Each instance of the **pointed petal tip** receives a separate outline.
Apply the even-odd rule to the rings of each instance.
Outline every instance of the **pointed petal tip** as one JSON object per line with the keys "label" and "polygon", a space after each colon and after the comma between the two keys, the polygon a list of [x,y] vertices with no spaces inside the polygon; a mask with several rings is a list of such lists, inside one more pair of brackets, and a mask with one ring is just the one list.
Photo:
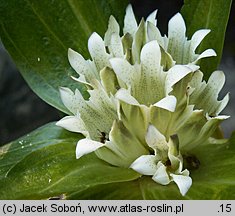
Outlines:
{"label": "pointed petal tip", "polygon": [[166,167],[163,163],[159,161],[157,165],[157,167],[158,167],[156,172],[152,178],[154,181],[162,185],[168,185],[170,183],[170,179],[168,174],[167,171]]}
{"label": "pointed petal tip", "polygon": [[131,4],[128,4],[126,8],[126,13],[128,11],[132,11],[133,13],[133,8]]}
{"label": "pointed petal tip", "polygon": [[140,105],[138,101],[132,96],[128,90],[122,88],[120,89],[119,89],[115,95],[116,98],[121,101],[125,102],[127,104],[139,106]]}
{"label": "pointed petal tip", "polygon": [[154,175],[154,172],[155,174],[157,168],[156,161],[157,159],[155,155],[143,155],[139,157],[130,165],[130,168],[143,175]]}
{"label": "pointed petal tip", "polygon": [[76,148],[76,159],[78,159],[85,155],[95,151],[96,150],[101,147],[105,145],[104,144],[99,142],[95,141],[85,138],[86,139],[82,139],[78,141]]}
{"label": "pointed petal tip", "polygon": [[70,48],[68,48],[68,58],[71,65],[71,67],[73,62],[70,61],[74,61],[77,57],[77,55],[81,55],[79,53],[74,50]]}
{"label": "pointed petal tip", "polygon": [[129,4],[126,9],[126,13],[124,19],[124,25],[123,32],[124,34],[129,33],[133,36],[137,29],[137,24],[133,10],[132,6],[133,5]]}
{"label": "pointed petal tip", "polygon": [[225,120],[231,117],[227,115],[220,115],[214,118],[220,120]]}
{"label": "pointed petal tip", "polygon": [[192,63],[196,64],[198,61],[199,60],[203,58],[212,57],[213,57],[217,56],[216,52],[212,49],[208,49],[204,51],[199,55],[198,55],[197,59]]}
{"label": "pointed petal tip", "polygon": [[70,48],[68,48],[68,54],[74,52],[74,50]]}
{"label": "pointed petal tip", "polygon": [[179,189],[181,194],[183,195],[181,196],[185,196],[192,184],[192,180],[191,177],[182,175],[170,174],[170,175],[173,179],[173,180],[177,185]]}
{"label": "pointed petal tip", "polygon": [[91,45],[96,43],[97,42],[103,41],[103,40],[99,34],[95,32],[93,32],[89,38],[88,41],[88,47],[89,49]]}
{"label": "pointed petal tip", "polygon": [[177,101],[176,97],[172,95],[171,95],[169,96],[168,96],[162,99],[158,102],[154,104],[154,106],[170,111],[170,112],[174,112],[176,107]]}
{"label": "pointed petal tip", "polygon": [[161,53],[159,44],[157,40],[153,40],[149,42],[144,45],[141,51],[140,56],[141,61],[144,61],[145,59],[149,59],[149,56],[154,56],[156,60],[156,57],[158,57],[160,62],[161,57]]}
{"label": "pointed petal tip", "polygon": [[169,25],[177,23],[178,24],[183,24],[185,27],[185,22],[183,16],[182,17],[181,12],[180,14],[179,12],[175,14],[169,21]]}
{"label": "pointed petal tip", "polygon": [[194,53],[196,49],[203,40],[209,33],[212,30],[208,29],[201,29],[197,31],[193,34],[193,35],[191,39],[191,48]]}
{"label": "pointed petal tip", "polygon": [[157,25],[157,21],[156,17],[158,9],[157,11],[157,9],[155,10],[151,13],[149,14],[146,20],[146,23],[150,22],[150,23],[154,24],[155,27]]}

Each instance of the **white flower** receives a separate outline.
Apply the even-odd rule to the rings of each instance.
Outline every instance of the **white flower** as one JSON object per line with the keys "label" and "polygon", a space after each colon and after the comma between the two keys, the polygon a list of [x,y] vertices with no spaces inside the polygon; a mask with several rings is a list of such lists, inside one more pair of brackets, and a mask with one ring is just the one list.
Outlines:
{"label": "white flower", "polygon": [[189,172],[183,165],[183,154],[212,139],[215,143],[218,141],[212,137],[220,122],[229,116],[218,115],[228,103],[228,95],[221,101],[217,101],[218,94],[224,83],[224,77],[223,72],[219,71],[214,72],[207,83],[202,80],[203,74],[196,65],[199,59],[215,55],[214,51],[210,49],[200,54],[195,54],[196,48],[210,30],[198,30],[189,41],[184,35],[186,28],[182,16],[178,13],[169,22],[168,36],[162,37],[156,25],[156,11],[149,15],[146,21],[142,20],[138,26],[131,6],[127,7],[124,23],[124,35],[120,38],[120,28],[114,17],[110,17],[107,31],[103,40],[97,33],[93,33],[88,40],[88,47],[92,60],[86,60],[78,53],[70,49],[68,53],[69,61],[74,70],[79,74],[79,78],[71,77],[76,81],[82,83],[87,87],[90,98],[86,101],[77,89],[74,93],[68,88],[60,88],[61,97],[64,104],[72,114],[58,121],[57,125],[74,132],[82,133],[85,137],[77,142],[76,155],[78,159],[84,155],[93,152],[101,159],[114,166],[130,168],[143,175],[150,175],[155,182],[166,185],[173,181],[177,184],[182,195],[186,194],[192,183]]}
{"label": "white flower", "polygon": [[169,184],[173,180],[178,186],[182,195],[185,195],[192,183],[192,179],[189,176],[189,171],[186,169],[182,171],[183,167],[183,159],[179,152],[177,140],[170,138],[167,143],[166,139],[154,126],[150,125],[147,132],[146,139],[148,146],[154,150],[154,155],[143,155],[138,158],[132,163],[130,167],[140,173],[144,175],[148,175],[153,176],[152,179],[158,183],[165,185]]}

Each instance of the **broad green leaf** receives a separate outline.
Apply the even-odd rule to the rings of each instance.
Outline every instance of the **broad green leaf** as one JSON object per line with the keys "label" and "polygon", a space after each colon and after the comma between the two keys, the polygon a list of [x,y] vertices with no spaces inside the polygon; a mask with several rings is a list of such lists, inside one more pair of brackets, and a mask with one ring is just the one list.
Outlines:
{"label": "broad green leaf", "polygon": [[121,24],[125,8],[127,4],[127,0],[121,0],[117,1],[113,0],[59,0],[61,1],[49,0],[42,1],[34,0],[9,0],[7,1],[0,1],[0,32],[1,40],[13,59],[25,79],[33,90],[45,101],[58,109],[68,113],[68,111],[61,102],[58,90],[59,86],[65,86],[72,89],[77,88],[84,90],[79,84],[71,80],[70,76],[73,72],[68,62],[67,53],[69,47],[81,53],[88,59],[87,42],[88,38],[92,32],[96,31],[103,36],[108,24],[108,18],[112,13]]}
{"label": "broad green leaf", "polygon": [[143,198],[142,193],[139,186],[139,181],[137,180],[135,181],[123,182],[106,184],[104,185],[98,185],[94,187],[91,187],[85,190],[73,193],[69,195],[68,195],[67,199],[77,199],[88,200],[90,199],[97,200],[142,200]]}
{"label": "broad green leaf", "polygon": [[95,154],[90,154],[78,160],[75,157],[75,149],[77,141],[82,136],[67,132],[52,123],[38,129],[34,132],[18,140],[0,148],[0,199],[46,199],[55,196],[64,195],[65,197],[71,193],[78,192],[92,186],[96,186],[98,184],[103,184],[127,181],[130,181],[139,177],[139,175],[130,169],[124,169],[111,166],[108,164],[97,158]]}
{"label": "broad green leaf", "polygon": [[32,132],[17,140],[5,145],[0,148],[0,179],[4,178],[11,169],[19,162],[33,152],[37,150],[50,145],[54,145],[66,139],[65,141],[74,143],[76,139],[77,141],[83,136],[63,130],[59,127],[55,126],[55,123],[50,123]]}
{"label": "broad green leaf", "polygon": [[211,29],[211,32],[206,37],[201,44],[197,50],[199,54],[206,49],[211,48],[215,50],[217,54],[217,57],[212,57],[209,59],[202,59],[200,63],[201,68],[204,73],[207,79],[213,71],[217,69],[221,59],[224,41],[226,29],[230,11],[232,0],[185,0],[181,12],[186,22],[187,30],[187,35],[191,38],[193,34],[196,30],[203,29]]}

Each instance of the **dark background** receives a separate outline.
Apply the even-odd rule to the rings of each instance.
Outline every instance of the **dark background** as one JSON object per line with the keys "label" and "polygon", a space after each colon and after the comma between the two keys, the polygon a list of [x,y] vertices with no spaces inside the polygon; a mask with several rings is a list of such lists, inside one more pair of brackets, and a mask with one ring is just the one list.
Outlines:
{"label": "dark background", "polygon": [[[41,126],[49,122],[59,120],[62,115],[59,111],[48,105],[37,96],[32,91],[24,80],[4,48],[0,43],[0,145],[8,142],[28,133],[40,126]],[[228,115],[235,116],[235,56],[235,27],[234,23],[235,13],[235,7],[233,3],[226,35],[223,57],[219,68],[225,72],[226,76],[226,83],[221,94],[223,97],[229,90],[230,94],[230,100],[229,104],[223,113]],[[147,0],[143,1],[139,0],[131,0],[135,13],[138,18],[145,17],[151,12],[156,9],[158,9],[158,26],[162,33],[167,33],[167,25],[168,21],[175,13],[179,12],[183,4],[183,0]],[[235,118],[233,117],[223,123],[224,132],[227,138],[235,128]]]}

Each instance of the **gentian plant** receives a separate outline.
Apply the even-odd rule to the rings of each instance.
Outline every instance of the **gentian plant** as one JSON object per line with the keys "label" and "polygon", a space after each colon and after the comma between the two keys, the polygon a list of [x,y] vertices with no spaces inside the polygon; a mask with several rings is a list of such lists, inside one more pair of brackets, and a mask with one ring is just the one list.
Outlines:
{"label": "gentian plant", "polygon": [[[49,37],[43,47],[50,52],[46,54],[42,47],[36,47],[32,64],[25,66],[27,58],[8,35],[13,33],[2,25],[2,38],[10,52],[17,51],[13,54],[25,78],[36,92],[46,101],[68,114],[57,122],[49,124],[16,141],[2,147],[0,157],[2,162],[1,175],[2,199],[48,199],[55,196],[67,199],[211,199],[234,199],[235,172],[233,168],[235,164],[233,138],[225,140],[219,124],[230,116],[220,114],[229,101],[229,94],[219,101],[218,96],[225,82],[224,72],[216,70],[220,58],[231,1],[223,5],[225,13],[222,17],[218,17],[223,28],[218,39],[208,43],[201,42],[215,32],[214,25],[207,25],[197,19],[202,11],[207,10],[195,1],[190,1],[183,6],[182,13],[178,13],[169,20],[167,35],[163,35],[157,27],[157,11],[152,12],[147,18],[137,22],[131,5],[126,2],[101,1],[110,10],[94,22],[107,24],[106,31],[97,32],[88,18],[84,18],[77,10],[76,5],[85,6],[80,1],[69,4],[79,22],[76,27],[79,43],[71,42],[74,38],[67,31],[58,32],[61,37],[66,33],[66,46],[49,26],[53,18],[55,11],[45,23],[41,16],[40,8],[44,3],[29,3],[28,7],[39,19],[47,30],[63,48],[63,54],[48,59],[55,50]],[[67,74],[62,73],[67,69],[57,65],[61,59],[71,66]],[[117,20],[121,20],[123,14],[116,13],[121,10],[125,12],[123,29]],[[194,5],[200,13],[196,11],[194,18],[188,15]],[[57,76],[44,72],[51,67],[59,75]],[[97,1],[95,13],[102,13],[102,8]],[[218,5],[211,7],[213,18],[212,23],[217,21],[213,12]],[[87,43],[89,55],[83,50]],[[66,30],[74,31],[73,27],[66,26]],[[207,13],[209,21],[212,15]],[[37,74],[30,78],[30,73]],[[186,35],[190,30],[191,36]],[[23,45],[22,40],[18,45]]]}

